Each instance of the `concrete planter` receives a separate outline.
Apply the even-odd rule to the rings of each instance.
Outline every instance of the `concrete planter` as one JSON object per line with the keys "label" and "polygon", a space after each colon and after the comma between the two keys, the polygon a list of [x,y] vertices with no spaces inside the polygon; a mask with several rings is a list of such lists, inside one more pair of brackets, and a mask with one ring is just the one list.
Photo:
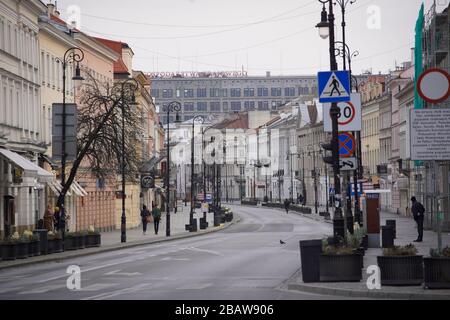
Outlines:
{"label": "concrete planter", "polygon": [[29,257],[29,249],[30,243],[28,242],[21,242],[17,243],[17,253],[16,258],[19,259],[25,259]]}
{"label": "concrete planter", "polygon": [[65,237],[64,242],[64,250],[67,251],[77,250],[78,248],[78,243],[77,236],[69,235]]}
{"label": "concrete planter", "polygon": [[446,257],[429,257],[424,259],[424,287],[428,289],[450,289],[450,258]]}
{"label": "concrete planter", "polygon": [[77,249],[84,249],[86,246],[86,235],[79,235],[77,236],[76,237],[76,243]]}
{"label": "concrete planter", "polygon": [[57,253],[63,252],[63,243],[62,239],[54,239],[50,240],[49,238],[48,243],[48,254]]}
{"label": "concrete planter", "polygon": [[362,255],[358,254],[349,254],[345,255],[320,255],[320,282],[358,282],[362,280]]}
{"label": "concrete planter", "polygon": [[85,247],[87,248],[96,247],[100,247],[101,245],[101,235],[99,234],[89,234],[85,236]]}
{"label": "concrete planter", "polygon": [[40,241],[31,241],[29,245],[29,256],[31,257],[35,256],[39,256],[41,254],[41,250]]}
{"label": "concrete planter", "polygon": [[378,256],[377,259],[378,265],[381,271],[381,285],[392,286],[409,286],[407,285],[416,286],[421,285],[423,281],[423,256]]}
{"label": "concrete planter", "polygon": [[242,203],[242,205],[253,206],[257,206],[258,204],[258,202],[256,201],[242,201],[241,205]]}
{"label": "concrete planter", "polygon": [[17,254],[17,243],[5,243],[0,245],[0,253],[2,260],[7,261],[9,261],[16,260]]}

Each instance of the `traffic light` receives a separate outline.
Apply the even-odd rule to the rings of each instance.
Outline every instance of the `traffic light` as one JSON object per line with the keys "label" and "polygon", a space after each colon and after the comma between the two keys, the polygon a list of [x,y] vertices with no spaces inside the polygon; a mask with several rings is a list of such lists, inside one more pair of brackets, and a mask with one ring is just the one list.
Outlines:
{"label": "traffic light", "polygon": [[[325,156],[323,157],[323,161],[328,164],[333,165],[334,165],[334,159],[333,155],[329,156],[326,155],[326,152],[325,152]],[[327,144],[321,144],[321,146],[325,151],[329,151],[332,153],[333,149],[333,147],[331,143]]]}

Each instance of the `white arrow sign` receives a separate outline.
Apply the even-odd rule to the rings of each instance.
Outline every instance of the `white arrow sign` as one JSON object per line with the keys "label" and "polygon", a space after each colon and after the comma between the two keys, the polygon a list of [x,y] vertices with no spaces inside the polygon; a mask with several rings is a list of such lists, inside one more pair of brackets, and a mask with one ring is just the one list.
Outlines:
{"label": "white arrow sign", "polygon": [[356,158],[346,158],[344,159],[340,159],[340,170],[343,171],[352,171],[357,169],[358,167],[358,163]]}

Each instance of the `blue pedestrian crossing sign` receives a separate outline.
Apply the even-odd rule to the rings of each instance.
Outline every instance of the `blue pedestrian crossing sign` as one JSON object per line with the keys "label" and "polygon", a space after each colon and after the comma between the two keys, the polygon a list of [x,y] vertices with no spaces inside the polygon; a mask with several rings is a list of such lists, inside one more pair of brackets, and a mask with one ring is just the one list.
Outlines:
{"label": "blue pedestrian crossing sign", "polygon": [[319,72],[318,75],[319,99],[319,102],[323,103],[346,102],[350,101],[350,96],[351,92],[350,87],[350,73],[347,71],[328,71],[326,72]]}

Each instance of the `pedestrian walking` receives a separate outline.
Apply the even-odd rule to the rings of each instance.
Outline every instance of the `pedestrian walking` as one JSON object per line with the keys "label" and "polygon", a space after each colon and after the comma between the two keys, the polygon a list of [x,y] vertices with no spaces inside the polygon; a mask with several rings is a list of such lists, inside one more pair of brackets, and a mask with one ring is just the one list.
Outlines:
{"label": "pedestrian walking", "polygon": [[411,209],[413,214],[414,220],[415,220],[417,224],[418,234],[418,238],[413,242],[422,242],[423,240],[423,229],[424,217],[425,209],[421,203],[417,201],[415,197],[411,198],[412,203],[412,207]]}
{"label": "pedestrian walking", "polygon": [[54,217],[52,209],[52,206],[49,204],[43,218],[44,222],[44,228],[48,231],[53,231],[54,227]]}
{"label": "pedestrian walking", "polygon": [[161,218],[161,211],[157,206],[153,206],[152,213],[153,220],[154,222],[154,227],[155,233],[157,236],[159,229],[159,225]]}
{"label": "pedestrian walking", "polygon": [[144,205],[142,210],[141,211],[141,215],[143,230],[143,235],[146,235],[147,229],[148,220],[151,215],[150,211],[149,211],[145,205]]}
{"label": "pedestrian walking", "polygon": [[54,213],[53,215],[54,229],[55,231],[59,231],[61,226],[60,225],[60,221],[61,217],[60,215],[60,211],[59,207],[55,207]]}
{"label": "pedestrian walking", "polygon": [[284,202],[284,206],[287,214],[289,214],[290,204],[290,200],[286,199]]}

